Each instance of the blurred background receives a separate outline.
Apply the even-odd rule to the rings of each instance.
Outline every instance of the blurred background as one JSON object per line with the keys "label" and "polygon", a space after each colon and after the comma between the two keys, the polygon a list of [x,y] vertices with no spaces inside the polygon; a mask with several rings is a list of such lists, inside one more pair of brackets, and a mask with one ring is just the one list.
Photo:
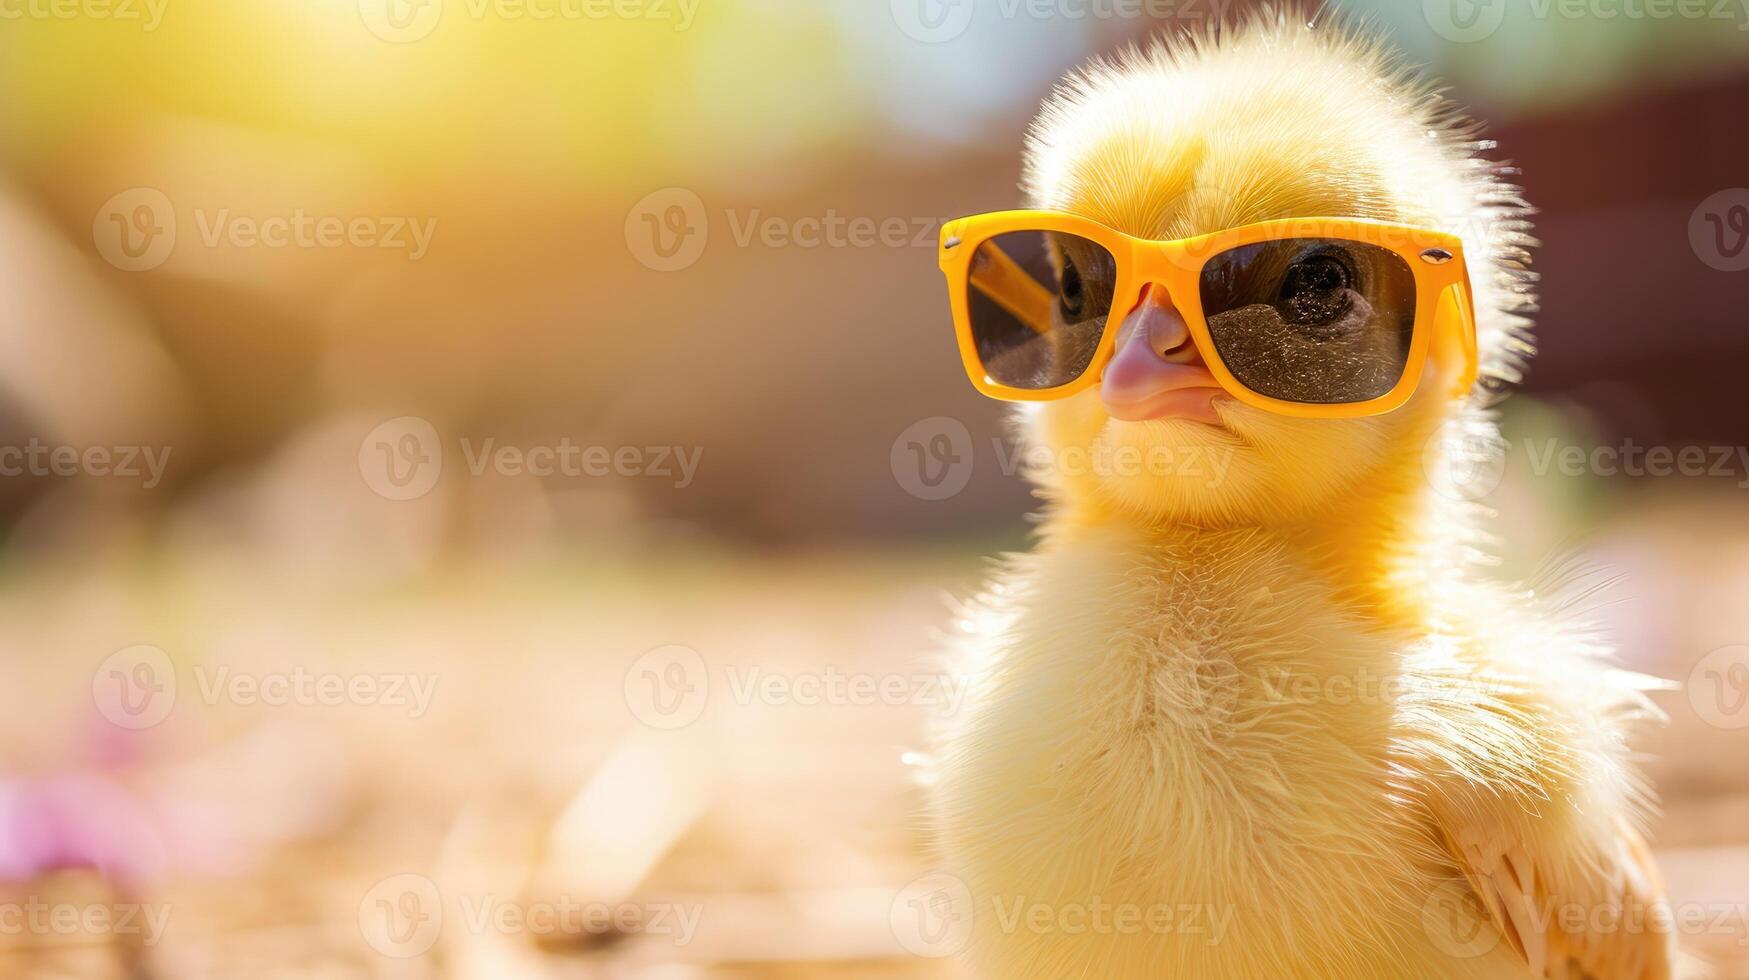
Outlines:
{"label": "blurred background", "polygon": [[[941,975],[888,922],[897,895],[929,866],[914,761],[930,716],[957,704],[929,665],[954,597],[976,586],[988,555],[1025,545],[1032,499],[1011,465],[1001,407],[976,396],[960,369],[933,250],[943,219],[1016,205],[1023,126],[1057,77],[1090,56],[1246,8],[1244,0],[616,0],[0,0],[0,975],[49,977],[640,977]],[[1643,744],[1666,806],[1655,840],[1678,901],[1749,904],[1749,422],[1743,377],[1749,366],[1749,5],[1358,0],[1331,5],[1366,16],[1473,108],[1539,208],[1540,354],[1505,410],[1509,443],[1499,474],[1476,493],[1498,510],[1501,574],[1520,576],[1578,557],[1615,578],[1596,603],[1628,666],[1692,684],[1659,700],[1672,722]],[[1729,963],[1746,951],[1748,911],[1692,940]]]}

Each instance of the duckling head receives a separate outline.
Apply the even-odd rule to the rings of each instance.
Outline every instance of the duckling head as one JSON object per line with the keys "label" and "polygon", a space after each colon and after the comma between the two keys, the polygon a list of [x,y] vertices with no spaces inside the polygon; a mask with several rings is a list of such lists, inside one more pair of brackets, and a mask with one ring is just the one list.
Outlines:
{"label": "duckling head", "polygon": [[[1463,388],[1467,359],[1435,347],[1408,403],[1384,414],[1344,418],[1298,417],[1240,402],[1220,388],[1178,308],[1198,299],[1176,295],[1162,282],[1144,282],[1110,309],[1123,320],[1098,384],[1067,399],[1022,405],[1020,423],[1041,492],[1067,512],[1219,527],[1314,519],[1363,495],[1427,487],[1426,467],[1453,447],[1443,433],[1463,431],[1463,447],[1486,443],[1493,422],[1481,406],[1486,394],[1515,379],[1528,351],[1525,207],[1494,166],[1480,158],[1474,130],[1436,90],[1402,67],[1381,44],[1355,31],[1275,10],[1247,22],[1157,44],[1077,71],[1050,96],[1028,135],[1025,189],[1031,207],[1079,215],[1139,239],[1179,240],[1274,219],[1359,218],[1459,235],[1473,284],[1481,379]],[[1328,343],[1317,331],[1331,319],[1314,315],[1305,324],[1241,323],[1221,352],[1229,369],[1247,358],[1267,359],[1299,345]],[[1310,254],[1244,273],[1273,277],[1268,289],[1311,297],[1344,285],[1342,255]],[[1065,294],[1112,295],[1114,271],[1063,236],[1047,236],[1047,249]],[[1319,401],[1316,373],[1284,380],[1288,400]]]}

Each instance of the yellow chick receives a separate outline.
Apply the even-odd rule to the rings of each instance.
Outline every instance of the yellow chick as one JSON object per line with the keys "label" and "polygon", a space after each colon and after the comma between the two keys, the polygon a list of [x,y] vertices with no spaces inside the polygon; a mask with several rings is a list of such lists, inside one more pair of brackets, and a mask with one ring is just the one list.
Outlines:
{"label": "yellow chick", "polygon": [[[1123,323],[1096,385],[1065,398],[1022,405],[1017,419],[1045,511],[1035,550],[1009,559],[964,617],[968,702],[938,737],[932,806],[944,866],[970,894],[967,964],[978,977],[1010,979],[1546,978],[1647,980],[1672,976],[1677,955],[1659,877],[1641,837],[1652,801],[1630,763],[1625,731],[1657,714],[1644,697],[1649,680],[1607,667],[1608,650],[1555,599],[1488,581],[1476,571],[1482,509],[1430,479],[1496,434],[1482,392],[1517,380],[1528,346],[1527,208],[1451,105],[1367,35],[1279,11],[1095,64],[1064,81],[1030,130],[1024,187],[1030,207],[1078,216],[1143,240],[1177,240],[1272,219],[1321,216],[1375,219],[1460,235],[1472,277],[1482,384],[1456,397],[1464,369],[1438,348],[1411,399],[1386,414],[1340,419],[1296,417],[1243,404],[1216,386],[1162,283],[1153,283]],[[1113,288],[1089,262],[1054,255],[1062,303]],[[1128,451],[1157,465],[1101,466]]]}

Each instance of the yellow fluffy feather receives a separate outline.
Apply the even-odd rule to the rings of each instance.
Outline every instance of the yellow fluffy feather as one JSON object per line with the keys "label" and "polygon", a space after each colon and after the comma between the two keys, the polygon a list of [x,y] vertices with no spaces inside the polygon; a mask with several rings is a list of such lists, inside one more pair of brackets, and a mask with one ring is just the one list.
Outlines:
{"label": "yellow fluffy feather", "polygon": [[[1627,760],[1625,730],[1651,714],[1640,678],[1610,669],[1598,640],[1539,595],[1493,584],[1474,570],[1482,511],[1436,493],[1426,474],[1450,453],[1454,426],[1479,445],[1495,432],[1480,396],[1452,401],[1436,366],[1408,406],[1382,417],[1340,421],[1293,419],[1220,400],[1221,428],[1183,421],[1115,422],[1094,391],[1021,411],[1019,423],[1047,509],[1035,551],[1011,559],[965,614],[971,701],[939,736],[934,811],[946,869],[965,882],[973,904],[968,964],[977,976],[1008,979],[1667,978],[1673,971],[1669,931],[1644,926],[1663,893],[1640,836],[1650,801]],[[1459,233],[1474,271],[1485,388],[1514,381],[1528,346],[1527,208],[1483,159],[1468,123],[1366,36],[1279,12],[1093,65],[1065,82],[1043,108],[1028,140],[1026,192],[1031,206],[1079,213],[1138,237],[1178,238],[1273,218],[1358,215]],[[1140,474],[1056,464],[1117,449],[1169,449],[1182,464]]]}

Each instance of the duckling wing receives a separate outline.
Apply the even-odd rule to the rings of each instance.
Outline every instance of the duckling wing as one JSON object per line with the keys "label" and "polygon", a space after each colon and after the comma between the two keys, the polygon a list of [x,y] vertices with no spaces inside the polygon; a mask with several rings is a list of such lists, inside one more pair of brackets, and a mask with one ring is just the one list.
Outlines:
{"label": "duckling wing", "polygon": [[1446,847],[1488,920],[1525,960],[1529,977],[1545,980],[1670,980],[1673,974],[1672,918],[1660,876],[1643,838],[1619,817],[1608,840],[1595,841],[1590,853],[1549,861],[1502,824],[1471,823],[1442,828]]}

